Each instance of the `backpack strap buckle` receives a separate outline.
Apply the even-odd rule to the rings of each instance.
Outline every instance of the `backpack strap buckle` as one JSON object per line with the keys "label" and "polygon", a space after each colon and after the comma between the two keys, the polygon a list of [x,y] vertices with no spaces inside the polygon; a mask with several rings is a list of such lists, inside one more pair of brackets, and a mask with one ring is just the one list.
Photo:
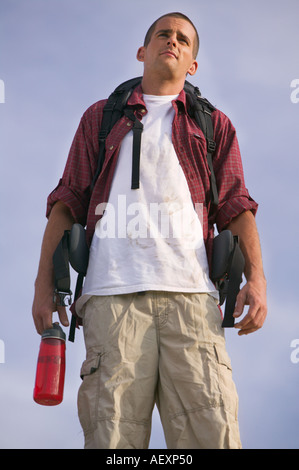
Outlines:
{"label": "backpack strap buckle", "polygon": [[[64,306],[62,307],[70,306],[72,303],[72,292],[70,291],[66,292],[60,291],[56,288],[55,287],[53,298],[53,302],[58,306]],[[68,299],[67,303],[66,300],[66,299]]]}
{"label": "backpack strap buckle", "polygon": [[106,130],[100,130],[98,134],[98,141],[105,141],[107,137],[108,133],[108,131]]}
{"label": "backpack strap buckle", "polygon": [[211,139],[207,139],[207,151],[210,153],[214,153],[216,149],[216,143],[215,141]]}

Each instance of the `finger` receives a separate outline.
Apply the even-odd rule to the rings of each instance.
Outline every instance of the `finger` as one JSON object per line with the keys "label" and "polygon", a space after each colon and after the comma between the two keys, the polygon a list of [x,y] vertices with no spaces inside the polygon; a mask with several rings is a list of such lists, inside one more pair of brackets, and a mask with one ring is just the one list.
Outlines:
{"label": "finger", "polygon": [[260,309],[260,303],[257,301],[253,299],[252,299],[246,304],[249,304],[249,308],[247,313],[241,321],[236,324],[237,325],[239,325],[239,327],[244,327],[250,323],[252,321],[256,319],[256,315],[257,316]]}
{"label": "finger", "polygon": [[244,308],[246,304],[246,295],[242,289],[241,289],[238,295],[237,295],[235,307],[233,316],[236,318],[240,317],[242,315]]}
{"label": "finger", "polygon": [[62,324],[62,325],[66,327],[69,326],[69,322],[68,317],[66,312],[66,308],[62,306],[58,306],[57,309],[60,321]]}
{"label": "finger", "polygon": [[254,328],[243,329],[238,332],[238,334],[239,336],[248,335],[248,334],[256,332],[259,328],[258,328],[252,327]]}
{"label": "finger", "polygon": [[259,329],[260,329],[262,325],[257,322],[255,320],[251,322],[240,328],[240,330],[238,333],[239,336],[246,335],[255,332]]}
{"label": "finger", "polygon": [[52,327],[52,311],[48,310],[46,311],[41,311],[36,315],[34,317],[34,321],[37,332],[41,335],[45,330]]}
{"label": "finger", "polygon": [[246,315],[242,321],[235,325],[237,327],[236,328],[240,329],[239,335],[248,334],[256,331],[262,327],[264,320],[263,309],[261,308],[257,308],[259,309],[253,310],[253,309]]}

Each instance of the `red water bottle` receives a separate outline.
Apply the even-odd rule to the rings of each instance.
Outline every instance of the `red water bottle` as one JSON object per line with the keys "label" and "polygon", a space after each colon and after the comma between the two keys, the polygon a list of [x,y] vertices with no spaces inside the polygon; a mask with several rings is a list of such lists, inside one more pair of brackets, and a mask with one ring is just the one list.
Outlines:
{"label": "red water bottle", "polygon": [[62,402],[63,396],[65,372],[65,351],[66,347],[65,342],[66,336],[59,324],[54,323],[52,328],[48,329],[43,332],[42,337],[37,364],[35,384],[33,397],[35,402],[42,405],[50,406],[57,405]]}

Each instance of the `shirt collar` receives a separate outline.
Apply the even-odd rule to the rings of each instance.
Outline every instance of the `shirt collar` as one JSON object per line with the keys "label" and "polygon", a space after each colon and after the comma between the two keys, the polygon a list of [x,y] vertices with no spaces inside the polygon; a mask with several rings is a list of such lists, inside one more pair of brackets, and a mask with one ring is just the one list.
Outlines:
{"label": "shirt collar", "polygon": [[[139,84],[134,90],[132,94],[129,99],[127,104],[130,106],[138,107],[139,106],[146,108],[143,97],[143,92],[141,84]],[[181,110],[182,106],[184,110],[187,114],[187,103],[186,94],[184,90],[181,90],[180,94],[179,95],[175,101],[176,101]]]}

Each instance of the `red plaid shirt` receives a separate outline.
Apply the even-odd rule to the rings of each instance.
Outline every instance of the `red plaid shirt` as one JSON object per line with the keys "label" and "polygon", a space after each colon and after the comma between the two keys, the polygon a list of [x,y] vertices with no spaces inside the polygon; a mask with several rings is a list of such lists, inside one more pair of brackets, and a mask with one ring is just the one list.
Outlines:
{"label": "red plaid shirt", "polygon": [[[257,205],[250,196],[245,186],[240,152],[235,130],[230,121],[223,113],[217,110],[212,113],[214,128],[214,136],[217,146],[213,159],[214,168],[219,196],[219,204],[216,211],[210,205],[210,187],[209,170],[206,157],[206,141],[201,130],[187,112],[186,94],[183,90],[174,102],[175,116],[173,123],[172,139],[175,150],[187,180],[193,203],[201,203],[203,207],[203,232],[209,263],[211,259],[212,243],[214,235],[214,223],[220,231],[226,227],[233,218],[247,210],[252,210],[255,215]],[[108,136],[106,143],[106,155],[102,171],[91,195],[90,186],[96,169],[99,150],[98,139],[105,99],[90,106],[83,115],[73,141],[63,175],[58,185],[48,197],[47,206],[47,217],[56,201],[63,201],[69,208],[76,222],[86,225],[88,241],[90,244],[99,216],[95,214],[96,206],[100,203],[108,201],[113,176],[119,153],[121,143],[124,137],[132,129],[132,122],[126,117],[122,117],[116,124]],[[128,102],[139,120],[147,112],[143,99],[142,89],[140,84],[134,91]]]}

